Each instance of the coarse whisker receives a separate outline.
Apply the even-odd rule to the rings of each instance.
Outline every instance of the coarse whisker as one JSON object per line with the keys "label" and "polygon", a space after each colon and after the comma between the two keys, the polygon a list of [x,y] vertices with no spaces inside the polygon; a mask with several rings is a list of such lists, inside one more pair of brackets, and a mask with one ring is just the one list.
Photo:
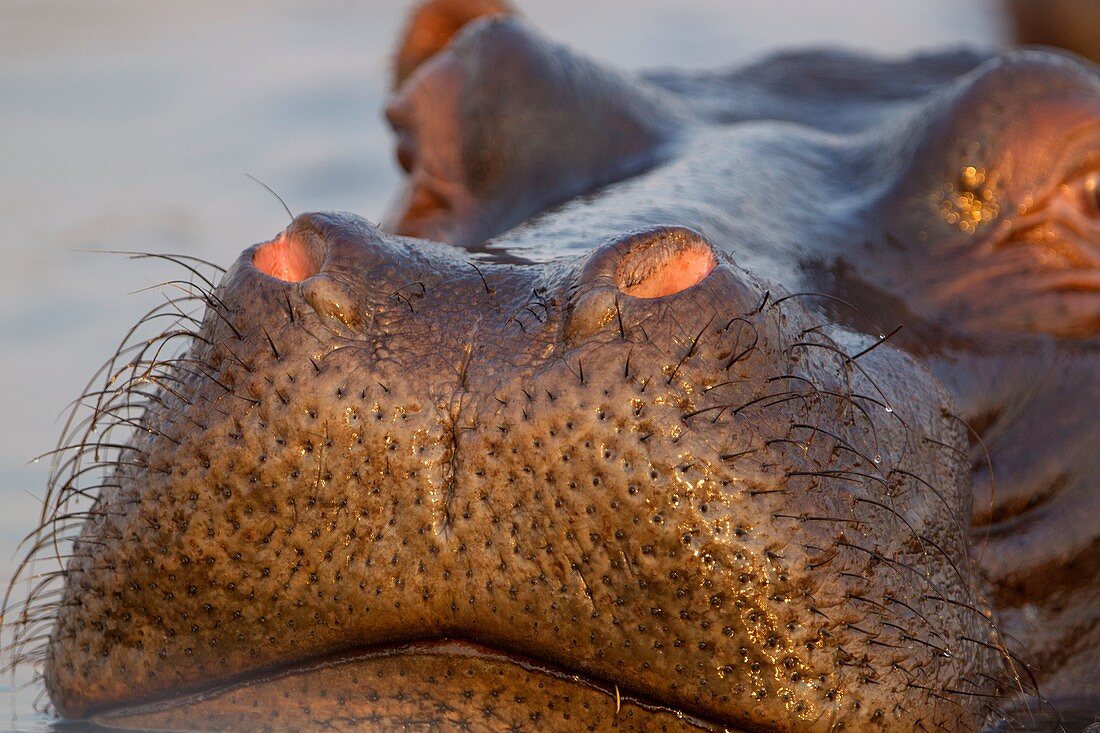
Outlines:
{"label": "coarse whisker", "polygon": [[861,399],[866,400],[883,408],[894,418],[901,422],[904,427],[909,427],[894,409],[886,395],[876,382],[861,365],[856,363],[844,350],[832,343],[821,343],[809,341],[794,342],[788,348],[796,346],[813,347],[821,348],[832,352],[844,360],[845,368],[855,368],[866,381],[879,394],[878,398],[852,392],[849,396],[853,399]]}
{"label": "coarse whisker", "polygon": [[870,332],[877,328],[877,324],[865,314],[856,306],[847,300],[829,293],[817,291],[802,291],[800,292],[792,293],[772,301],[770,308],[773,308],[788,300],[798,298],[818,298],[837,303],[846,307],[862,319]]}
{"label": "coarse whisker", "polygon": [[[27,562],[37,558],[38,554],[48,545],[64,544],[69,543],[79,538],[82,523],[67,524],[61,520],[56,520],[52,517],[47,517],[45,521],[21,541],[20,548],[26,548],[23,562]],[[74,534],[67,535],[63,534],[74,529]]]}
{"label": "coarse whisker", "polygon": [[813,476],[825,478],[835,478],[857,484],[861,485],[867,481],[872,481],[877,482],[888,488],[888,486],[882,478],[877,476],[853,470],[837,469],[820,469],[818,470],[788,471],[784,474],[788,477],[807,476]]}
{"label": "coarse whisker", "polygon": [[[197,306],[201,303],[204,307],[211,292],[204,289],[197,288],[192,284],[190,289],[179,295],[171,296],[162,289],[161,294],[164,300],[160,307],[164,310],[157,314],[156,318],[174,316],[179,324],[188,322],[201,329],[203,322],[199,315],[205,312]],[[184,305],[193,305],[197,307],[185,311]]]}
{"label": "coarse whisker", "polygon": [[676,365],[670,374],[666,382],[667,384],[671,384],[683,365],[689,358],[695,354],[700,339],[716,318],[717,314],[713,314],[710,318],[690,341],[690,345],[688,350]]}
{"label": "coarse whisker", "polygon": [[961,536],[966,536],[969,532],[969,528],[965,526],[957,516],[957,514],[942,492],[931,483],[919,475],[904,469],[893,467],[889,473],[901,475],[912,479],[932,492],[944,507],[949,510],[949,515],[959,531]]}
{"label": "coarse whisker", "polygon": [[171,330],[167,330],[158,335],[147,340],[145,346],[138,359],[133,360],[132,364],[147,361],[144,354],[154,345],[158,346],[150,362],[155,363],[160,363],[163,350],[168,343],[184,337],[189,347],[196,341],[212,346],[210,341],[194,330],[185,328],[178,328]]}
{"label": "coarse whisker", "polygon": [[[64,594],[64,588],[57,584],[57,576],[43,578],[37,578],[37,582],[31,586],[25,599],[16,604],[10,603],[10,599],[6,594],[3,605],[5,619],[12,611],[17,611],[22,624],[33,614],[34,603],[40,600]],[[27,581],[36,581],[35,576],[28,576]]]}
{"label": "coarse whisker", "polygon": [[84,520],[95,519],[106,516],[126,516],[121,512],[115,512],[99,508],[92,509],[67,511],[51,517],[48,521],[48,525],[61,525],[70,526],[66,524],[75,520]]}
{"label": "coarse whisker", "polygon": [[[1031,666],[1008,648],[1000,639],[1000,634],[995,625],[980,609],[965,606],[963,607],[975,611],[988,623],[994,636],[993,641],[988,641],[977,639],[964,635],[959,636],[961,640],[993,650],[1004,660],[1017,691],[1022,695],[1026,695],[1029,689],[1039,695],[1040,688],[1037,679],[1032,671]],[[1029,678],[1026,684],[1020,673],[1020,667],[1024,670]]]}
{"label": "coarse whisker", "polygon": [[[995,473],[990,452],[982,434],[967,421],[952,411],[948,416],[963,425],[967,432],[977,443],[981,449],[985,464],[988,468],[989,480],[989,493],[988,510],[992,518],[996,502],[997,490]],[[979,565],[983,563],[986,551],[989,545],[990,535],[994,523],[990,521],[984,524],[983,533],[980,552],[976,561]]]}
{"label": "coarse whisker", "polygon": [[871,457],[864,454],[834,432],[826,430],[818,426],[811,425],[806,423],[795,423],[790,426],[790,430],[799,429],[806,429],[832,438],[836,443],[840,447],[859,458],[870,467],[876,465]]}
{"label": "coarse whisker", "polygon": [[248,173],[244,173],[245,176],[265,189],[269,193],[280,203],[292,222],[294,219],[294,215],[291,210],[282,197],[269,186],[258,178]]}
{"label": "coarse whisker", "polygon": [[[164,402],[159,394],[143,390],[135,386],[108,403],[98,414],[92,413],[80,423],[82,428],[93,427],[80,438],[81,442],[73,444],[77,450],[83,450],[88,446],[107,441],[111,432],[122,425],[132,425],[145,419],[145,415],[154,414],[154,405],[169,411],[173,408]],[[92,432],[98,434],[95,438],[91,437]],[[89,409],[93,409],[89,403]]]}
{"label": "coarse whisker", "polygon": [[732,412],[736,414],[749,407],[774,399],[779,398],[776,402],[768,403],[768,407],[793,399],[807,399],[813,396],[813,393],[794,392],[789,390],[780,392],[766,394],[741,404],[735,408],[733,402],[723,404],[713,405],[687,412],[681,415],[681,419],[686,419],[717,410],[720,414],[714,419],[716,420],[726,411],[732,408]]}
{"label": "coarse whisker", "polygon": [[114,355],[106,361],[89,382],[88,386],[85,391],[105,372],[111,373],[120,358],[133,351],[143,348],[143,344],[139,342],[135,344],[131,342],[138,331],[149,320],[160,316],[161,312],[169,304],[161,303],[147,312],[124,334]]}
{"label": "coarse whisker", "polygon": [[[854,496],[853,500],[859,503],[864,503],[881,509],[890,513],[905,525],[911,535],[917,542],[924,554],[929,554],[922,535],[916,530],[908,519],[895,509],[884,502],[866,497]],[[952,566],[965,586],[966,580],[952,562]],[[936,546],[940,553],[944,555],[943,551]]]}
{"label": "coarse whisker", "polygon": [[104,448],[120,450],[127,450],[140,451],[140,449],[132,445],[121,443],[114,443],[99,441],[92,443],[77,443],[60,446],[40,455],[39,458],[43,458],[48,457],[60,452],[65,452],[77,450],[83,450],[93,445],[98,448]]}
{"label": "coarse whisker", "polygon": [[66,505],[71,499],[71,495],[75,490],[75,482],[86,473],[116,466],[113,461],[105,463],[94,462],[90,465],[81,467],[75,464],[67,479],[63,482],[54,483],[51,479],[46,497],[42,503],[42,509],[40,513],[40,524],[45,523],[52,512],[56,512],[61,507]]}
{"label": "coarse whisker", "polygon": [[[167,303],[174,303],[178,301],[200,300],[211,291],[196,284],[192,281],[177,278],[163,281],[129,292],[128,295],[135,295],[153,291],[162,292]],[[179,291],[178,295],[169,296],[162,291],[169,289]]]}
{"label": "coarse whisker", "polygon": [[113,416],[116,411],[121,411],[126,413],[143,411],[148,409],[148,404],[155,396],[151,393],[141,390],[139,386],[133,385],[122,391],[113,391],[100,395],[96,395],[98,404],[90,401],[80,405],[88,409],[88,415],[75,425],[75,431],[65,439],[72,440],[76,434],[81,434],[81,440],[87,442],[90,434],[99,431],[100,419],[103,415]]}
{"label": "coarse whisker", "polygon": [[236,326],[230,320],[228,316],[229,308],[214,292],[209,292],[206,298],[208,306],[210,312],[214,313],[221,321],[227,325],[234,334],[238,340],[243,340],[243,336]]}
{"label": "coarse whisker", "polygon": [[[877,427],[877,423],[865,407],[858,403],[856,399],[865,399],[881,406],[885,408],[887,405],[872,398],[852,392],[846,394],[825,389],[819,389],[818,392],[823,396],[829,396],[851,405],[861,413],[871,431],[872,439],[877,456],[881,454],[880,441]],[[908,430],[909,426],[902,421],[902,425]]]}
{"label": "coarse whisker", "polygon": [[836,544],[839,546],[848,547],[867,554],[889,565],[905,569],[916,575],[931,588],[939,590],[938,586],[924,573],[920,570],[908,564],[894,558],[890,558],[875,551],[844,540],[837,540]]}
{"label": "coarse whisker", "polygon": [[922,545],[929,545],[939,552],[941,557],[947,561],[964,587],[969,588],[966,578],[956,563],[954,558],[947,552],[933,539],[924,534],[920,534],[917,538]]}
{"label": "coarse whisker", "polygon": [[[165,439],[179,446],[181,442],[158,429],[131,419],[119,416],[114,416],[116,422],[109,429],[113,429],[121,425],[125,425],[131,427],[137,432],[141,432],[154,435]],[[144,450],[136,446],[129,444],[122,444],[100,443],[100,447],[114,448],[120,451],[127,450],[143,453]]]}
{"label": "coarse whisker", "polygon": [[249,373],[254,373],[254,368],[239,357],[235,351],[228,347],[228,345],[222,344],[221,348],[226,352]]}
{"label": "coarse whisker", "polygon": [[[179,371],[197,378],[206,380],[221,387],[226,393],[235,394],[235,390],[207,372],[203,370],[186,368],[181,365],[176,366]],[[195,362],[196,366],[200,366],[201,363]],[[255,402],[254,399],[249,401]]]}
{"label": "coarse whisker", "polygon": [[222,267],[207,260],[190,255],[171,253],[160,253],[137,251],[113,250],[103,250],[96,249],[88,251],[109,254],[122,255],[134,260],[143,259],[159,259],[181,267],[191,272],[208,284],[211,288],[215,287],[214,283],[205,277],[199,270],[189,263],[196,263],[214,270],[219,274],[223,274],[227,271]]}
{"label": "coarse whisker", "polygon": [[739,345],[741,340],[741,331],[746,326],[752,330],[752,342],[738,352],[732,354],[724,363],[723,368],[727,371],[734,365],[753,353],[754,353],[758,346],[760,337],[756,325],[752,322],[742,317],[736,317],[728,322],[723,330],[728,330],[731,325],[736,322],[740,324],[738,330],[736,337],[735,344]]}
{"label": "coarse whisker", "polygon": [[79,459],[82,454],[77,453],[64,465],[68,466],[71,465],[71,468],[65,472],[65,480],[60,482],[60,474],[56,477],[56,481],[51,480],[51,487],[59,489],[63,491],[70,489],[75,482],[89,472],[107,468],[113,468],[115,465],[114,459],[110,459],[105,461],[93,461],[86,465],[82,465]]}
{"label": "coarse whisker", "polygon": [[856,360],[885,343],[903,329],[903,325],[899,325],[885,335],[880,335],[878,339],[871,345],[853,355],[846,356],[846,361],[851,362]]}
{"label": "coarse whisker", "polygon": [[[9,665],[42,659],[58,609],[80,602],[68,596],[66,585],[76,563],[78,573],[114,570],[115,566],[95,560],[100,551],[124,539],[112,531],[82,539],[88,522],[125,515],[129,501],[123,497],[115,508],[99,504],[105,496],[123,490],[120,476],[149,469],[143,450],[132,442],[132,435],[146,433],[178,445],[179,441],[148,420],[152,410],[168,413],[187,403],[195,382],[217,381],[200,362],[187,356],[198,345],[215,346],[201,331],[205,321],[196,315],[203,306],[216,312],[239,337],[239,332],[227,317],[228,309],[215,292],[217,275],[207,276],[200,267],[224,274],[223,268],[190,256],[129,253],[133,256],[162,259],[185,269],[194,279],[171,279],[139,292],[158,288],[164,300],[142,314],[123,335],[113,353],[91,376],[80,396],[67,405],[60,438],[55,448],[36,457],[51,460],[38,526],[19,543],[20,559],[4,592],[2,632],[14,634],[9,650],[18,652],[4,659]],[[140,337],[166,318],[174,324],[148,338]],[[166,359],[167,350],[182,341],[183,352]],[[80,485],[86,476],[103,475],[102,479]]]}
{"label": "coarse whisker", "polygon": [[[942,635],[924,614],[917,610],[907,603],[890,594],[886,594],[885,601],[889,603],[903,607],[923,622],[928,631],[946,643],[947,639]],[[900,631],[905,633],[911,630],[900,626],[894,626]],[[887,625],[891,625],[890,622],[882,622]]]}
{"label": "coarse whisker", "polygon": [[[39,624],[35,629],[29,629],[37,633],[27,633],[19,634],[19,636],[13,643],[13,645],[17,644],[21,647],[25,647],[42,642],[48,641],[50,634],[50,629],[38,630],[43,625]],[[21,651],[17,651],[15,655],[21,657],[20,661],[28,661],[28,656]],[[35,654],[35,652],[30,652],[30,654]]]}
{"label": "coarse whisker", "polygon": [[38,627],[43,625],[52,627],[55,620],[54,615],[58,610],[63,608],[80,607],[82,600],[75,598],[71,598],[67,588],[55,579],[45,588],[41,594],[33,599],[33,605],[28,608],[26,612],[20,614],[20,619],[16,623],[28,630],[27,633]]}
{"label": "coarse whisker", "polygon": [[[124,395],[130,391],[135,384],[142,384],[153,374],[168,374],[179,363],[185,360],[185,357],[179,355],[160,360],[157,353],[154,359],[146,359],[142,353],[142,358],[131,361],[118,373],[112,383],[119,382],[115,387],[114,395]],[[128,373],[125,380],[121,379]]]}
{"label": "coarse whisker", "polygon": [[[61,533],[67,531],[69,526],[65,524],[64,517],[75,511],[78,505],[71,497],[50,509],[42,519],[35,532],[23,540],[25,544],[32,537],[40,537],[42,542],[48,542],[56,544],[72,538],[62,537]],[[95,501],[100,498],[101,494],[97,494],[90,500],[95,507]],[[36,547],[37,551],[42,547]]]}

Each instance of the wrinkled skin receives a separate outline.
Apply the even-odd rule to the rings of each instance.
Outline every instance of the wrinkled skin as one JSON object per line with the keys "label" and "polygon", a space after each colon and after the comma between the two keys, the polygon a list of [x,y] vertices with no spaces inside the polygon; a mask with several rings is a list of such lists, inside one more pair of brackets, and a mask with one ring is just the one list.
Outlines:
{"label": "wrinkled skin", "polygon": [[[1022,726],[1100,711],[1097,553],[1100,290],[1100,77],[1095,66],[1046,52],[948,53],[893,63],[836,53],[789,54],[725,74],[621,76],[554,44],[511,16],[472,17],[500,6],[476,3],[460,22],[413,21],[389,110],[407,183],[382,229],[348,214],[302,214],[276,239],[247,249],[219,282],[181,360],[146,350],[111,392],[104,413],[137,430],[113,457],[71,553],[45,651],[45,685],[58,712],[124,727],[167,729],[482,729],[975,730],[1013,717]],[[59,469],[57,506],[76,500],[66,481],[94,459]]]}

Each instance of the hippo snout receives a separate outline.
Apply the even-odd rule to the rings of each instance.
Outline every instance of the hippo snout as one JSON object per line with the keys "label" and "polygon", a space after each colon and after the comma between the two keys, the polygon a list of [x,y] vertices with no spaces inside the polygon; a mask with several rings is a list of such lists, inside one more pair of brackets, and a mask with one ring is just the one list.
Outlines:
{"label": "hippo snout", "polygon": [[[47,656],[47,685],[63,713],[157,727],[183,716],[224,714],[226,700],[286,693],[305,700],[326,689],[357,715],[382,714],[354,694],[359,675],[381,676],[411,697],[440,695],[433,674],[462,675],[479,665],[509,679],[524,670],[548,684],[622,695],[639,711],[671,706],[695,720],[775,723],[793,713],[810,721],[843,704],[886,709],[910,683],[907,673],[877,673],[872,687],[857,680],[901,662],[895,650],[910,636],[927,640],[927,650],[958,648],[988,631],[974,590],[952,559],[966,549],[949,516],[961,506],[965,469],[954,454],[916,436],[944,429],[946,400],[932,379],[895,352],[875,348],[853,368],[848,336],[825,329],[793,298],[771,290],[722,254],[699,230],[671,223],[612,235],[588,255],[531,265],[497,263],[448,247],[390,235],[349,214],[301,215],[278,237],[246,250],[210,297],[200,333],[132,447],[142,460],[120,464],[67,569],[72,600],[62,604]],[[865,634],[868,603],[894,623],[878,626],[864,662],[839,653]],[[915,375],[905,388],[879,384],[868,375],[902,367]],[[872,604],[873,588],[882,574],[913,577]],[[974,661],[946,653],[934,663],[938,675]],[[942,408],[909,410],[911,390],[920,390]]]}

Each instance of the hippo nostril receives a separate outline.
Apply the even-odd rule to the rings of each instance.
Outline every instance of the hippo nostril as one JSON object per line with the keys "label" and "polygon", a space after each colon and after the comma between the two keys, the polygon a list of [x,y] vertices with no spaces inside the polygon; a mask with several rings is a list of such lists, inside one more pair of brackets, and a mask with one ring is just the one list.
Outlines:
{"label": "hippo nostril", "polygon": [[718,264],[712,249],[700,235],[688,229],[677,228],[663,230],[660,235],[649,239],[625,253],[616,271],[616,283],[623,293],[639,298],[657,298],[678,293],[702,281]]}
{"label": "hippo nostril", "polygon": [[320,268],[312,248],[300,235],[284,232],[273,240],[258,247],[253,256],[253,265],[259,270],[272,277],[289,282],[300,282],[316,274]]}

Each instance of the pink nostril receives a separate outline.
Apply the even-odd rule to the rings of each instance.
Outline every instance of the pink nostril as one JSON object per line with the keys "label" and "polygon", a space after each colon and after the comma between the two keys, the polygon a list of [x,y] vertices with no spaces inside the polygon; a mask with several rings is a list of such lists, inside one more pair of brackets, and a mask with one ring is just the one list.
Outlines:
{"label": "pink nostril", "polygon": [[640,277],[630,277],[629,281],[620,285],[622,292],[638,298],[656,298],[678,293],[700,282],[718,265],[711,249],[700,241],[688,245],[674,252],[670,252],[664,257],[657,256],[658,261],[645,263],[646,267],[629,267],[637,273],[641,270]]}
{"label": "pink nostril", "polygon": [[271,277],[290,282],[300,282],[316,274],[319,269],[315,264],[309,248],[300,237],[284,232],[275,239],[259,247],[254,254],[253,263],[255,267]]}

